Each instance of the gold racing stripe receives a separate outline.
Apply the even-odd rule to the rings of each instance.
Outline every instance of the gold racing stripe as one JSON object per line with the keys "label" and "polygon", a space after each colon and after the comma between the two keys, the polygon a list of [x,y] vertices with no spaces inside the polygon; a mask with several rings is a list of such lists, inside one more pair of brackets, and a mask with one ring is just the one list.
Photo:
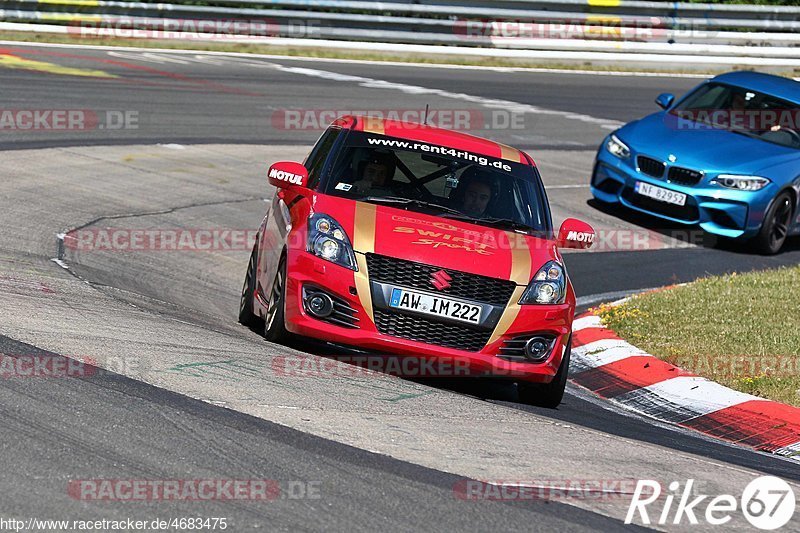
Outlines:
{"label": "gold racing stripe", "polygon": [[494,342],[506,333],[516,319],[522,307],[518,303],[526,287],[521,286],[517,286],[512,295],[510,303],[503,313],[498,323],[487,344],[490,344]]}
{"label": "gold racing stripe", "polygon": [[512,264],[509,279],[519,285],[527,286],[531,278],[531,270],[532,264],[530,250],[524,236],[520,234],[511,232],[505,232],[509,241],[512,251]]}
{"label": "gold racing stripe", "polygon": [[369,133],[381,135],[385,135],[385,127],[383,119],[375,117],[367,116],[362,118],[363,122],[363,131]]}
{"label": "gold racing stripe", "polygon": [[372,304],[370,287],[365,254],[374,252],[376,224],[376,205],[356,201],[354,225],[354,237],[353,242],[358,270],[354,275],[356,288],[360,302],[370,320],[374,322],[374,316]]}
{"label": "gold racing stripe", "polygon": [[518,163],[521,162],[521,155],[519,151],[515,148],[505,145],[501,143],[497,143],[501,151],[501,159],[507,160]]}
{"label": "gold racing stripe", "polygon": [[523,236],[515,233],[506,232],[512,249],[512,264],[509,279],[517,284],[509,303],[501,317],[487,344],[491,344],[505,334],[516,319],[522,307],[518,303],[531,278],[531,270],[532,264],[530,252],[527,242]]}

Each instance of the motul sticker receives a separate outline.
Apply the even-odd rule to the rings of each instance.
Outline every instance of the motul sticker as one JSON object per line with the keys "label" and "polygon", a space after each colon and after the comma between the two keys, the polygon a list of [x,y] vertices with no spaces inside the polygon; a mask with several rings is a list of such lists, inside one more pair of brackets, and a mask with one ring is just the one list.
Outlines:
{"label": "motul sticker", "polygon": [[303,176],[288,172],[272,168],[269,173],[269,178],[274,178],[292,184],[298,185],[302,185],[303,181]]}
{"label": "motul sticker", "polygon": [[585,242],[589,242],[589,243],[593,242],[594,238],[594,234],[590,232],[569,231],[567,238],[568,241]]}

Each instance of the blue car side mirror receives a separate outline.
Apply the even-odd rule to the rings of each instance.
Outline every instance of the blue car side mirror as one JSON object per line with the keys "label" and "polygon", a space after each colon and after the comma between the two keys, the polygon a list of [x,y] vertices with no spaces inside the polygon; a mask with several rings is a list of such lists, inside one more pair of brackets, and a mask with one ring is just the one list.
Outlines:
{"label": "blue car side mirror", "polygon": [[655,99],[655,103],[661,107],[661,108],[666,109],[672,104],[675,98],[673,94],[669,93],[662,93]]}

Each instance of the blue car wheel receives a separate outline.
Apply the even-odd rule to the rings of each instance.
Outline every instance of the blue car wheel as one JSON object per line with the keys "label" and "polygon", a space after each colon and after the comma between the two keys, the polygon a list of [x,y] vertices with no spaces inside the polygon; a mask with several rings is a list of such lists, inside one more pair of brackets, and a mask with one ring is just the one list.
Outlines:
{"label": "blue car wheel", "polygon": [[754,238],[752,243],[756,251],[768,255],[776,254],[782,247],[786,239],[792,219],[793,211],[793,204],[791,195],[788,191],[784,191],[776,197],[765,216],[764,221],[758,234]]}

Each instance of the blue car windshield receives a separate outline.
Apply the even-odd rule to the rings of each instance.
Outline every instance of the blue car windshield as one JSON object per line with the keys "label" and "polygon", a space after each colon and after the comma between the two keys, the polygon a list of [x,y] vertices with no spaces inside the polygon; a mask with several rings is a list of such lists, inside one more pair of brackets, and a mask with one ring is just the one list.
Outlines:
{"label": "blue car windshield", "polygon": [[715,129],[723,129],[789,148],[800,149],[800,106],[769,95],[748,89],[713,82],[701,86],[669,112],[681,121],[687,121],[708,126]]}
{"label": "blue car windshield", "polygon": [[457,149],[351,130],[331,172],[321,187],[326,194],[408,210],[427,213],[437,216],[539,236],[548,235],[551,230],[549,214],[540,179],[535,167],[502,159],[498,159]]}

